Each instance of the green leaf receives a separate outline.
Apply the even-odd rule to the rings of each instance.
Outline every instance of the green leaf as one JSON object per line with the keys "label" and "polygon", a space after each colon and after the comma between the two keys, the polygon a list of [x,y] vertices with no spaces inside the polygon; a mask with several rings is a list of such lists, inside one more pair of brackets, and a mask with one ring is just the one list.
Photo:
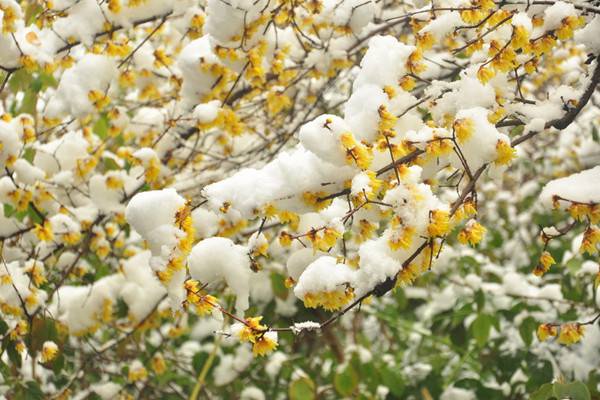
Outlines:
{"label": "green leaf", "polygon": [[594,125],[592,125],[592,138],[595,142],[600,143],[600,136],[597,127]]}
{"label": "green leaf", "polygon": [[565,384],[557,383],[554,384],[554,395],[559,399],[584,400],[591,400],[591,396],[589,391],[587,387],[584,383],[580,382],[574,382]]}
{"label": "green leaf", "polygon": [[348,365],[342,372],[335,375],[334,380],[334,386],[336,390],[340,395],[345,396],[350,396],[354,392],[358,385],[359,381],[359,376],[351,365]]}
{"label": "green leaf", "polygon": [[36,399],[42,400],[45,398],[44,394],[40,387],[38,382],[33,381],[29,381],[25,384],[24,391],[26,396],[25,398],[32,400],[38,400]]}
{"label": "green leaf", "polygon": [[530,399],[531,400],[546,400],[551,399],[554,395],[553,384],[549,383],[545,383],[537,390],[531,394]]}
{"label": "green leaf", "polygon": [[26,89],[23,99],[20,106],[17,111],[17,114],[24,113],[31,114],[35,114],[38,96],[37,92],[33,89]]}
{"label": "green leaf", "polygon": [[4,338],[3,344],[3,348],[6,349],[7,354],[9,359],[12,364],[18,368],[22,367],[21,366],[22,360],[21,356],[16,349],[16,342],[10,340],[8,336]]}
{"label": "green leaf", "polygon": [[106,113],[102,113],[96,122],[93,127],[93,132],[101,138],[103,139],[107,137],[107,133],[109,128],[109,124],[107,115]]}
{"label": "green leaf", "polygon": [[405,383],[402,375],[396,370],[384,368],[381,372],[382,381],[385,386],[389,389],[392,394],[399,397],[404,393],[405,389]]}
{"label": "green leaf", "polygon": [[0,335],[3,335],[8,331],[9,327],[7,323],[2,319],[0,317]]}
{"label": "green leaf", "polygon": [[205,352],[198,352],[193,356],[192,363],[193,368],[197,375],[198,374],[199,374],[201,370],[209,356],[209,354]]}
{"label": "green leaf", "polygon": [[291,382],[289,389],[289,396],[290,400],[311,400],[316,399],[315,386],[314,382],[308,377],[304,377]]}
{"label": "green leaf", "polygon": [[535,319],[531,317],[526,317],[523,321],[519,327],[519,332],[521,337],[526,345],[530,346],[532,342],[534,333],[536,330],[538,325]]}
{"label": "green leaf", "polygon": [[478,312],[484,311],[483,310],[485,303],[485,295],[482,290],[478,290],[475,294],[475,301],[477,305],[477,308]]}
{"label": "green leaf", "polygon": [[472,323],[470,327],[471,334],[475,339],[478,345],[482,347],[485,345],[489,337],[493,321],[492,317],[486,314],[479,314],[476,318]]}
{"label": "green leaf", "polygon": [[270,275],[271,281],[271,285],[274,295],[283,300],[287,299],[289,292],[285,285],[285,279],[283,275],[277,273],[273,273]]}

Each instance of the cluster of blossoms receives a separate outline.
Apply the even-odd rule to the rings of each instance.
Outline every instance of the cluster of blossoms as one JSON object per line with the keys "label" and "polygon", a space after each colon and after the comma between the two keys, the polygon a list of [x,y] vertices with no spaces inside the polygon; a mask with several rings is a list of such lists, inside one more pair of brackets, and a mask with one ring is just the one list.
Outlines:
{"label": "cluster of blossoms", "polygon": [[[117,395],[144,397],[153,387],[151,377],[165,376],[168,367],[186,369],[177,361],[188,337],[216,331],[205,369],[201,367],[197,395],[215,357],[220,357],[219,371],[229,371],[232,364],[249,365],[248,353],[261,357],[282,349],[283,334],[322,329],[320,322],[280,327],[280,321],[304,308],[295,318],[323,318],[320,308],[333,313],[331,324],[350,309],[396,289],[408,287],[433,268],[446,251],[466,247],[475,252],[492,229],[482,222],[480,182],[498,180],[517,163],[518,146],[539,133],[567,128],[591,99],[600,76],[600,10],[583,2],[495,2],[488,0],[395,1],[181,0],[77,0],[31,1],[0,0],[0,305],[4,363],[9,397],[19,397],[23,382],[35,382],[45,395],[67,396],[72,389],[111,398]],[[542,232],[543,250],[533,274],[541,276],[556,262],[549,242],[583,225],[580,253],[595,257],[600,247],[600,166],[550,182],[539,197],[546,208],[566,211],[574,221],[567,229],[545,228]],[[557,336],[560,343],[573,344],[582,338],[584,324],[571,322],[539,326],[539,340]],[[228,345],[236,341],[239,351],[223,351],[218,342],[222,338]],[[180,395],[180,386],[164,385],[165,394]],[[116,375],[126,371],[127,381],[113,382]],[[87,362],[95,357],[110,361],[103,365]]]}

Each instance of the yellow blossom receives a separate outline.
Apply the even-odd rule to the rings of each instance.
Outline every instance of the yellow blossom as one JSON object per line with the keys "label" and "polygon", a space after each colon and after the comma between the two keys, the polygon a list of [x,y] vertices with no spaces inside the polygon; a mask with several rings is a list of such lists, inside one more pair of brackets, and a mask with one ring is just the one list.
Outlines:
{"label": "yellow blossom", "polygon": [[594,256],[598,251],[598,245],[600,242],[600,229],[595,226],[590,226],[585,230],[580,250],[581,253],[587,253]]}
{"label": "yellow blossom", "polygon": [[455,121],[453,125],[454,132],[459,143],[462,143],[469,139],[474,133],[474,123],[472,119],[468,118],[462,118]]}
{"label": "yellow blossom", "polygon": [[537,276],[541,276],[546,273],[549,269],[551,265],[555,264],[556,262],[548,251],[545,251],[541,254],[538,265],[534,268],[533,274]]}
{"label": "yellow blossom", "polygon": [[416,83],[415,79],[410,76],[406,75],[399,80],[399,83],[400,87],[406,91],[410,91],[413,90],[416,85]]}
{"label": "yellow blossom", "polygon": [[463,244],[468,244],[475,245],[481,241],[484,236],[486,232],[486,228],[474,220],[470,220],[466,225],[459,233],[458,237],[458,241]]}
{"label": "yellow blossom", "polygon": [[557,335],[558,331],[556,326],[551,324],[542,324],[538,326],[537,332],[537,336],[540,341],[545,341],[549,338],[551,337],[555,337]]}
{"label": "yellow blossom", "polygon": [[42,363],[46,363],[51,361],[55,358],[58,353],[58,346],[52,341],[47,341],[43,343],[43,344],[41,352],[41,361]]}
{"label": "yellow blossom", "polygon": [[406,227],[400,232],[395,232],[389,240],[388,238],[388,244],[391,249],[395,251],[401,249],[405,249],[409,248],[412,243],[413,238],[416,230],[412,227]]}
{"label": "yellow blossom", "polygon": [[558,343],[562,344],[567,345],[573,344],[579,342],[583,336],[584,332],[584,326],[578,323],[569,323],[561,325],[558,339]]}
{"label": "yellow blossom", "polygon": [[[373,157],[372,154],[371,149],[361,143],[358,143],[354,137],[350,132],[340,134],[340,141],[343,147],[346,152],[346,162],[349,164],[355,163],[360,169],[368,169],[371,163]],[[381,120],[380,122],[380,128],[381,126]]]}
{"label": "yellow blossom", "polygon": [[303,299],[304,305],[308,308],[316,308],[320,306],[329,311],[339,310],[340,309],[351,301],[354,297],[354,292],[351,287],[346,289],[340,289],[329,291],[310,292],[305,294]]}
{"label": "yellow blossom", "polygon": [[276,332],[266,332],[259,336],[254,342],[252,347],[252,351],[254,356],[263,356],[270,353],[278,346],[277,337]]}
{"label": "yellow blossom", "polygon": [[46,242],[53,240],[54,236],[50,222],[47,220],[42,223],[42,225],[38,224],[35,224],[34,230],[34,234],[36,235],[39,240]]}
{"label": "yellow blossom", "polygon": [[434,237],[437,236],[443,236],[447,234],[449,230],[450,226],[449,221],[449,212],[444,210],[433,210],[430,214],[430,222],[427,229],[430,236]]}
{"label": "yellow blossom", "polygon": [[496,146],[496,150],[497,156],[494,162],[499,165],[506,165],[510,163],[516,156],[516,150],[508,143],[502,140],[498,140]]}
{"label": "yellow blossom", "polygon": [[480,81],[484,84],[488,82],[490,80],[495,76],[495,73],[493,69],[484,67],[480,67],[477,73],[477,76]]}
{"label": "yellow blossom", "polygon": [[157,375],[160,375],[166,372],[167,367],[166,364],[164,357],[160,354],[155,354],[152,358],[151,362],[152,368]]}
{"label": "yellow blossom", "polygon": [[148,375],[148,373],[145,367],[144,367],[140,364],[141,365],[137,365],[130,367],[128,375],[128,380],[131,382],[141,381],[146,379]]}

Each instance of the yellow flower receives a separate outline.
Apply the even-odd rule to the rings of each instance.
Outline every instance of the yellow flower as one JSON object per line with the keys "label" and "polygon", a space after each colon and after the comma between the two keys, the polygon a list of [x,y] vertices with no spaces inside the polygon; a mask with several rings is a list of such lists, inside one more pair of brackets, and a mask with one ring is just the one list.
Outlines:
{"label": "yellow flower", "polygon": [[128,376],[128,380],[131,382],[141,381],[146,379],[148,375],[146,368],[138,361],[133,363],[129,370]]}
{"label": "yellow flower", "polygon": [[562,344],[567,345],[573,344],[579,342],[583,336],[584,332],[584,326],[578,323],[569,323],[561,325],[560,329],[560,333],[558,339],[558,343]]}
{"label": "yellow flower", "polygon": [[163,66],[169,66],[173,64],[173,59],[166,54],[164,50],[165,49],[160,48],[155,50],[153,54],[155,58],[154,64],[153,65],[157,68]]}
{"label": "yellow flower", "polygon": [[387,85],[383,87],[384,94],[385,92],[389,99],[393,99],[396,95],[396,91],[393,86]]}
{"label": "yellow flower", "polygon": [[110,98],[104,93],[98,90],[92,90],[88,92],[88,99],[92,102],[96,109],[102,109],[106,107],[110,102]]}
{"label": "yellow flower", "polygon": [[512,147],[506,142],[499,139],[496,146],[496,150],[497,156],[494,162],[499,165],[506,165],[514,159],[516,155],[516,150]]}
{"label": "yellow flower", "polygon": [[277,338],[277,333],[270,331],[266,332],[257,338],[253,344],[252,351],[254,356],[263,356],[267,354],[272,352],[278,345]]}
{"label": "yellow flower", "polygon": [[587,253],[591,255],[596,254],[598,250],[597,246],[600,241],[600,229],[594,226],[590,226],[585,231],[580,249],[580,253]]}
{"label": "yellow flower", "polygon": [[545,251],[541,254],[538,265],[535,268],[533,272],[535,276],[541,276],[546,273],[549,269],[551,265],[555,264],[556,262],[548,251]]}
{"label": "yellow flower", "polygon": [[550,337],[554,337],[557,335],[558,331],[556,326],[551,324],[540,324],[537,330],[537,336],[540,341],[544,341],[548,339]]}
{"label": "yellow flower", "polygon": [[110,189],[116,190],[124,187],[124,183],[122,179],[120,177],[116,176],[108,176],[105,181],[105,185]]}
{"label": "yellow flower", "polygon": [[[354,137],[350,132],[340,134],[340,141],[346,153],[346,162],[349,164],[355,163],[360,169],[368,169],[371,163],[373,157],[371,151],[371,149],[361,143],[358,143]],[[380,120],[380,128],[381,128],[383,120]],[[383,125],[387,127],[387,122]]]}
{"label": "yellow flower", "polygon": [[151,362],[152,368],[157,375],[159,375],[163,374],[166,370],[166,363],[164,357],[160,354],[155,354],[152,359]]}
{"label": "yellow flower", "polygon": [[58,346],[52,341],[47,341],[43,343],[41,354],[41,361],[42,363],[46,363],[51,361],[55,358],[58,353]]}
{"label": "yellow flower", "polygon": [[302,200],[308,205],[312,206],[317,210],[321,210],[325,208],[330,205],[332,200],[320,200],[328,194],[322,191],[312,192],[308,191],[303,193],[302,194]]}
{"label": "yellow flower", "polygon": [[285,110],[291,107],[292,103],[289,97],[282,92],[278,92],[270,91],[266,97],[267,109],[270,115],[273,116],[279,113],[283,110]]}
{"label": "yellow flower", "polygon": [[506,110],[504,108],[500,107],[493,112],[489,114],[488,115],[488,120],[491,124],[495,124],[506,114]]}
{"label": "yellow flower", "polygon": [[473,135],[474,131],[474,123],[472,119],[468,118],[459,119],[454,121],[453,127],[457,140],[461,143],[466,141]]}
{"label": "yellow flower", "polygon": [[121,10],[121,5],[120,0],[108,0],[108,7],[110,11],[116,14],[120,12]]}
{"label": "yellow flower", "polygon": [[588,206],[586,204],[574,203],[569,207],[568,211],[571,216],[572,217],[576,220],[579,221],[583,221],[585,217],[589,214],[588,210]]}
{"label": "yellow flower", "polygon": [[430,222],[428,226],[428,232],[431,237],[439,236],[443,236],[447,234],[449,230],[450,226],[449,221],[449,212],[444,210],[433,210],[430,215]]}
{"label": "yellow flower", "polygon": [[264,334],[267,330],[267,326],[259,324],[263,317],[259,316],[255,317],[246,318],[244,323],[241,329],[237,333],[240,341],[245,342],[255,343],[258,338]]}
{"label": "yellow flower", "polygon": [[429,32],[425,32],[425,33],[416,35],[416,43],[419,48],[420,48],[424,51],[429,50],[435,43],[435,37]]}
{"label": "yellow flower", "polygon": [[477,76],[480,81],[484,84],[488,82],[490,80],[495,76],[495,73],[493,69],[484,67],[480,67],[477,73]]}
{"label": "yellow flower", "polygon": [[515,27],[513,32],[512,43],[514,50],[519,49],[524,47],[529,44],[529,33],[526,28],[520,25],[516,27]]}
{"label": "yellow flower", "polygon": [[400,87],[406,91],[409,91],[413,90],[416,85],[416,83],[415,79],[407,75],[405,76],[399,80],[399,83]]}
{"label": "yellow flower", "polygon": [[474,220],[470,220],[459,234],[458,237],[458,241],[463,244],[471,243],[471,245],[475,245],[481,241],[484,236],[486,232],[486,228]]}
{"label": "yellow flower", "polygon": [[409,248],[412,243],[413,237],[415,233],[415,229],[412,227],[406,227],[401,232],[397,232],[388,240],[388,244],[391,249],[395,251],[401,249],[405,249]]}
{"label": "yellow flower", "polygon": [[435,137],[431,140],[430,140],[426,146],[426,153],[433,156],[441,156],[450,153],[453,149],[452,143],[450,139]]}
{"label": "yellow flower", "polygon": [[48,242],[52,240],[53,240],[54,236],[51,226],[50,222],[46,219],[41,226],[40,224],[35,224],[34,231],[34,233],[40,241]]}
{"label": "yellow flower", "polygon": [[340,289],[329,291],[310,292],[305,294],[303,300],[305,307],[310,308],[315,308],[322,306],[325,310],[332,311],[340,309],[351,301],[354,297],[354,292],[352,288],[347,288],[345,289]]}

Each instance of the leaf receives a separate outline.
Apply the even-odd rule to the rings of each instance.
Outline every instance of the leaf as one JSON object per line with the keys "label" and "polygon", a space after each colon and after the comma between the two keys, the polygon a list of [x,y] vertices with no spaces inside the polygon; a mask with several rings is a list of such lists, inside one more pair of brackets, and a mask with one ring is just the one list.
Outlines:
{"label": "leaf", "polygon": [[204,352],[198,352],[193,356],[192,360],[192,364],[193,368],[197,375],[198,374],[199,374],[201,370],[209,356],[208,353]]}
{"label": "leaf", "polygon": [[8,331],[9,327],[7,323],[2,319],[0,317],[0,335],[3,335]]}
{"label": "leaf", "polygon": [[38,96],[37,91],[28,88],[25,92],[23,99],[20,106],[17,111],[17,114],[24,113],[31,114],[35,114]]}
{"label": "leaf", "polygon": [[272,273],[270,277],[271,279],[271,286],[274,294],[279,298],[283,300],[287,299],[289,292],[285,285],[285,278],[280,274],[276,273]]}
{"label": "leaf", "polygon": [[30,332],[26,337],[26,341],[29,351],[35,354],[41,350],[45,341],[58,341],[58,335],[54,319],[49,318],[40,317],[33,319]]}
{"label": "leaf", "polygon": [[22,358],[21,356],[16,349],[16,342],[10,340],[8,336],[4,338],[3,344],[3,348],[6,349],[7,354],[9,359],[12,364],[18,368],[21,368]]}
{"label": "leaf", "polygon": [[554,383],[554,395],[559,399],[584,400],[591,400],[591,396],[589,391],[587,387],[584,383],[576,381],[578,382],[567,383],[563,384],[559,383]]}
{"label": "leaf", "polygon": [[482,347],[485,345],[489,337],[490,332],[492,325],[492,317],[486,314],[479,314],[475,320],[471,323],[470,330],[472,335],[475,339],[478,345]]}
{"label": "leaf", "polygon": [[93,128],[93,132],[101,138],[103,139],[107,137],[107,133],[109,128],[109,124],[107,114],[103,113],[98,119],[94,125]]}
{"label": "leaf", "polygon": [[530,399],[531,400],[546,400],[551,399],[554,395],[553,384],[549,383],[545,383],[537,390],[531,394]]}
{"label": "leaf", "polygon": [[304,377],[291,382],[289,389],[289,396],[290,400],[311,400],[316,399],[315,386],[314,382],[308,377]]}
{"label": "leaf", "polygon": [[36,400],[38,399],[43,400],[45,397],[43,392],[40,387],[38,382],[34,381],[29,381],[25,384],[24,391],[26,395],[25,399],[26,398],[32,400]]}
{"label": "leaf", "polygon": [[529,346],[531,345],[533,339],[533,335],[537,328],[537,323],[535,319],[531,317],[526,317],[523,321],[519,327],[519,332],[521,337],[526,345]]}
{"label": "leaf", "polygon": [[342,372],[335,375],[334,380],[334,386],[336,390],[340,395],[345,396],[350,396],[354,392],[358,385],[359,381],[359,377],[353,367],[349,365]]}
{"label": "leaf", "polygon": [[485,303],[485,295],[482,290],[478,290],[475,294],[475,301],[477,305],[477,309],[479,313],[480,312],[483,310]]}
{"label": "leaf", "polygon": [[392,394],[399,397],[404,393],[405,389],[405,383],[402,375],[398,371],[390,369],[384,368],[381,372],[382,381],[385,386],[389,389]]}
{"label": "leaf", "polygon": [[597,127],[594,125],[592,125],[592,138],[595,142],[600,143],[600,136]]}

